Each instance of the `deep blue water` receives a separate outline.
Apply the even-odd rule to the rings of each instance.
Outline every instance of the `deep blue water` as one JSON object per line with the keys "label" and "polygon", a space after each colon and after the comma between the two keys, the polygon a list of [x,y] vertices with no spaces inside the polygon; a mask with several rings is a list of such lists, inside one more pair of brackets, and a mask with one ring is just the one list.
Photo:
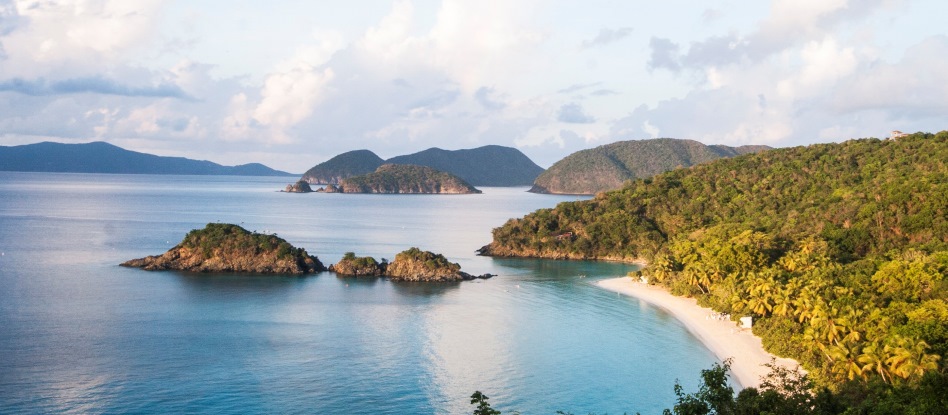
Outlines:
{"label": "deep blue water", "polygon": [[[591,285],[596,279],[624,275],[629,265],[593,262],[495,259],[475,256],[474,250],[490,241],[490,230],[506,220],[574,197],[529,194],[525,188],[484,188],[484,194],[459,196],[298,194],[277,193],[291,178],[0,173],[0,413],[204,413],[457,414],[473,412],[468,398],[476,389],[486,393],[497,410],[546,415],[561,410],[577,413],[657,413],[673,404],[676,377],[688,390],[696,388],[699,373],[717,359],[667,313]],[[389,258],[412,245],[444,254],[471,274],[498,273],[494,279],[452,284],[393,283],[386,280],[340,278],[329,272],[306,277],[150,272],[116,266],[127,259],[162,253],[181,240],[188,231],[216,221],[241,224],[248,229],[276,233],[330,264],[347,252]]]}

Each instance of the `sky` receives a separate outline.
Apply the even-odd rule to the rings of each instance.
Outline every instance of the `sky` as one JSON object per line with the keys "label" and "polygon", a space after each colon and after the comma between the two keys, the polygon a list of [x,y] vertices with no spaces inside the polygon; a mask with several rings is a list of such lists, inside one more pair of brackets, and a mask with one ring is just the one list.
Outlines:
{"label": "sky", "polygon": [[227,166],[255,162],[296,174],[349,149],[369,149],[385,159],[434,147],[452,150],[494,144],[518,148],[544,168],[575,151],[618,141],[666,137],[697,140],[706,144],[792,146],[865,137],[887,137],[892,130],[937,132],[948,128],[948,0],[724,0],[720,1],[496,0],[362,0],[358,1],[250,0],[0,0],[0,146],[50,141],[73,143],[104,141],[135,151],[213,161]]}

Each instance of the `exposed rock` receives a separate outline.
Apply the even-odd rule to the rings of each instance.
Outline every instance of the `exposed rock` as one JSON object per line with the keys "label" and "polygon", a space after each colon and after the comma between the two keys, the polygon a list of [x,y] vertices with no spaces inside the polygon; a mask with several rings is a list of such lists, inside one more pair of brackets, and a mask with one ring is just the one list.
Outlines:
{"label": "exposed rock", "polygon": [[330,184],[326,186],[317,190],[316,192],[329,193],[342,193],[341,189],[337,186],[333,184]]}
{"label": "exposed rock", "polygon": [[384,275],[388,264],[384,260],[381,262],[376,261],[373,257],[356,257],[353,252],[347,252],[339,262],[329,267],[329,271],[345,276],[356,276],[360,277],[364,276],[379,277]]}
{"label": "exposed rock", "polygon": [[183,241],[162,255],[130,260],[120,265],[128,267],[136,267],[148,270],[177,270],[199,272],[241,272],[271,274],[300,274],[324,271],[324,267],[317,257],[311,256],[303,249],[294,247],[286,241],[274,235],[252,233],[239,226],[230,224],[209,223],[204,229],[190,231]]}
{"label": "exposed rock", "polygon": [[395,260],[388,264],[385,273],[388,278],[393,281],[409,281],[442,282],[469,280],[477,278],[489,278],[494,275],[488,274],[476,276],[460,271],[460,264],[450,262],[442,255],[426,251],[413,247],[396,255]]}
{"label": "exposed rock", "polygon": [[284,191],[292,193],[306,193],[313,192],[313,190],[307,182],[299,179],[296,183],[287,185]]}
{"label": "exposed rock", "polygon": [[371,257],[357,257],[353,252],[347,252],[339,262],[330,266],[329,270],[341,276],[369,277],[387,277],[393,281],[434,282],[444,282],[491,278],[496,275],[486,274],[476,276],[460,271],[460,265],[456,263],[451,263],[442,255],[418,249],[413,247],[396,255],[395,261],[389,263],[384,259],[380,262]]}

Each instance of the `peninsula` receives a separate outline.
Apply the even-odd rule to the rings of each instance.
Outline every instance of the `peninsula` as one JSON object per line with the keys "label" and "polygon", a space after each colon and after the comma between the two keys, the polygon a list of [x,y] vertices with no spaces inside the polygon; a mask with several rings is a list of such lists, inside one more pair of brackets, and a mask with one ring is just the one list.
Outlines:
{"label": "peninsula", "polygon": [[230,224],[210,223],[203,229],[193,230],[187,234],[183,241],[162,255],[130,260],[120,266],[141,268],[149,271],[160,270],[176,270],[196,272],[238,272],[268,274],[304,274],[325,271],[324,267],[317,257],[311,256],[303,248],[296,248],[283,239],[275,235],[250,232],[239,226]]}
{"label": "peninsula", "polygon": [[485,255],[641,260],[649,265],[631,276],[665,287],[673,295],[694,298],[697,304],[728,315],[753,318],[753,330],[770,353],[795,359],[824,386],[880,384],[911,387],[948,371],[948,214],[944,198],[948,193],[948,130],[937,133],[917,133],[886,140],[873,138],[772,150],[723,159],[630,182],[618,190],[601,193],[591,200],[565,203],[512,220],[493,231],[493,242],[480,251]]}

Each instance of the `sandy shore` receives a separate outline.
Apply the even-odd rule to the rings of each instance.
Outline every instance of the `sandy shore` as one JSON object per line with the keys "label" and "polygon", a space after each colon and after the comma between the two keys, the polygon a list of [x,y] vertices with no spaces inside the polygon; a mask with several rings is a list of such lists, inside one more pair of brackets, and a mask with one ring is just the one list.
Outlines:
{"label": "sandy shore", "polygon": [[[732,358],[731,372],[733,379],[743,387],[758,387],[762,377],[769,373],[769,369],[762,365],[771,361],[775,356],[765,351],[760,338],[753,335],[749,329],[740,329],[734,321],[709,319],[709,315],[715,312],[711,309],[698,306],[696,300],[692,298],[677,297],[659,287],[646,285],[626,276],[597,282],[600,287],[637,298],[667,311],[683,323],[692,333],[721,360]],[[794,359],[777,358],[777,363],[792,369],[799,365]]]}

